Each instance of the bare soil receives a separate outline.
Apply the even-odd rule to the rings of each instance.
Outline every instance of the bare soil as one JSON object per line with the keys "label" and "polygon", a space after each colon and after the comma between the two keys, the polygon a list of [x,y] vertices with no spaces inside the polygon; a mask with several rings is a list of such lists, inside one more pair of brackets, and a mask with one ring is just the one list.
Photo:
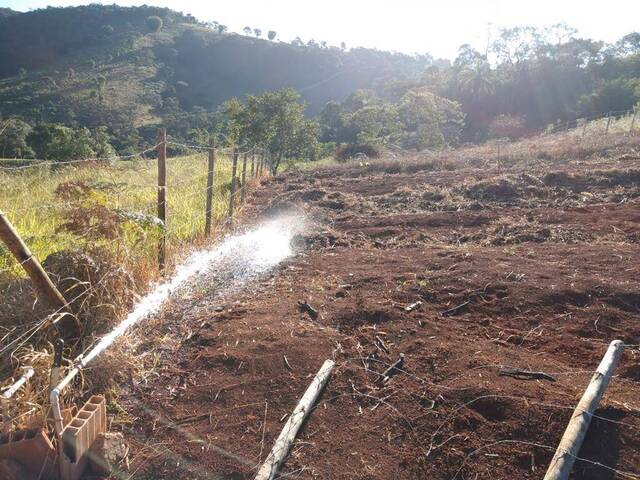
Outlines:
{"label": "bare soil", "polygon": [[[244,219],[248,224],[293,208],[307,227],[295,242],[298,252],[271,274],[230,297],[217,297],[215,278],[171,303],[159,317],[137,331],[149,340],[138,345],[141,361],[154,366],[144,380],[133,380],[120,397],[120,406],[137,421],[119,426],[130,441],[133,477],[250,479],[267,455],[286,418],[326,358],[336,359],[336,369],[312,416],[303,429],[283,471],[283,478],[346,479],[537,479],[542,478],[573,409],[611,340],[620,339],[630,345],[594,420],[573,471],[573,479],[640,478],[640,275],[640,158],[573,163],[546,168],[433,170],[417,165],[399,168],[393,163],[282,174],[253,190]],[[556,380],[512,378],[499,373],[507,367],[548,373]],[[383,383],[379,375],[404,354],[402,370]],[[297,306],[304,300],[320,313],[315,320]]]}

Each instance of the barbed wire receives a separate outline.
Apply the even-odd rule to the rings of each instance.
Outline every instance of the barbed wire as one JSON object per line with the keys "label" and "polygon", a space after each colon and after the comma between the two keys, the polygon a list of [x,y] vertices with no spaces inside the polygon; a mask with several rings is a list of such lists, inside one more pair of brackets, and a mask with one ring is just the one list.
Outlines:
{"label": "barbed wire", "polygon": [[[153,146],[133,154],[122,156],[117,155],[105,157],[88,157],[80,159],[61,161],[39,161],[24,165],[12,167],[6,167],[0,166],[0,171],[16,171],[34,168],[39,168],[48,166],[69,165],[81,163],[102,162],[109,162],[119,160],[125,160],[144,155],[146,153],[156,150],[162,142],[161,142]],[[144,160],[149,161],[153,159],[146,159],[143,157]]]}

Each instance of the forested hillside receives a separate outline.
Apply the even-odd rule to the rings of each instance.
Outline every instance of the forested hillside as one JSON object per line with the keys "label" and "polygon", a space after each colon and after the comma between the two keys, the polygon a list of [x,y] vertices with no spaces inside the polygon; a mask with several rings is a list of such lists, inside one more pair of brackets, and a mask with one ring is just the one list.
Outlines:
{"label": "forested hillside", "polygon": [[292,87],[300,91],[309,105],[309,114],[317,113],[328,100],[343,99],[357,88],[380,88],[384,81],[403,72],[408,76],[416,76],[429,64],[429,59],[363,49],[354,49],[347,52],[339,48],[286,43],[227,33],[223,25],[198,23],[193,17],[162,8],[89,5],[75,8],[52,8],[0,18],[0,103],[3,116],[18,115],[28,122],[75,122],[90,127],[105,125],[117,135],[120,131],[157,123],[174,115],[191,111],[213,111],[226,99],[248,93]]}
{"label": "forested hillside", "polygon": [[[384,144],[395,142],[406,148],[435,148],[454,141],[481,141],[490,137],[516,137],[538,131],[546,126],[598,114],[628,110],[640,101],[640,33],[630,33],[613,45],[580,37],[566,24],[540,30],[525,26],[499,31],[483,53],[463,44],[455,61],[433,59],[428,55],[412,56],[369,49],[330,46],[320,40],[281,42],[276,31],[247,27],[244,35],[229,33],[224,25],[215,22],[203,23],[193,17],[164,8],[90,5],[81,7],[51,8],[20,14],[7,9],[0,10],[0,116],[26,122],[12,127],[17,137],[39,124],[56,124],[102,132],[119,152],[128,152],[153,137],[159,124],[169,127],[173,135],[186,140],[221,127],[225,120],[219,106],[235,97],[293,88],[306,104],[305,116],[318,118],[320,141],[342,143],[369,142]],[[5,156],[25,156],[29,149],[14,146],[2,148]],[[416,45],[416,50],[429,51],[429,45]]]}

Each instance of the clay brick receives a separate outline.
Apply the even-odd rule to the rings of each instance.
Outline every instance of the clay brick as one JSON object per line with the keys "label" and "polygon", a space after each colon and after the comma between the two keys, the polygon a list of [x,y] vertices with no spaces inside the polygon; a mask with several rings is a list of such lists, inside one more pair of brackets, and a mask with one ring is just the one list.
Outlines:
{"label": "clay brick", "polygon": [[103,396],[96,395],[91,397],[63,430],[62,437],[61,476],[62,480],[78,480],[88,465],[89,451],[98,438],[106,432],[106,404]]}
{"label": "clay brick", "polygon": [[0,435],[0,459],[4,459],[16,462],[23,466],[28,471],[38,475],[42,472],[44,478],[51,478],[56,476],[55,466],[56,454],[54,447],[45,433],[43,429],[29,429],[25,430],[20,430],[6,434]]}

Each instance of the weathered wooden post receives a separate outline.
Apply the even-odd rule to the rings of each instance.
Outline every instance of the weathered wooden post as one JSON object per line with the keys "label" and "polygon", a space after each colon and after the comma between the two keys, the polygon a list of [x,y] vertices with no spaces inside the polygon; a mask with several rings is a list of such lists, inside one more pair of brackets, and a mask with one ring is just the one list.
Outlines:
{"label": "weathered wooden post", "polygon": [[280,468],[286,459],[300,429],[313,410],[313,407],[328,382],[331,373],[335,365],[333,360],[326,360],[316,375],[289,417],[280,434],[276,440],[274,446],[254,478],[254,480],[273,480],[277,475]]}
{"label": "weathered wooden post", "polygon": [[212,218],[213,192],[214,182],[215,156],[215,142],[214,137],[210,137],[209,141],[208,162],[207,187],[206,192],[205,228],[205,236],[207,237],[211,234]]}
{"label": "weathered wooden post", "polygon": [[605,134],[608,134],[609,132],[611,121],[612,118],[610,113],[609,113],[607,118],[607,122],[606,127]]}
{"label": "weathered wooden post", "polygon": [[161,271],[165,269],[166,253],[167,213],[166,202],[166,192],[167,188],[166,181],[166,129],[162,128],[158,132],[158,145],[157,149],[158,161],[158,185],[157,200],[158,218],[162,223],[163,229],[159,240],[158,251],[158,264]]}
{"label": "weathered wooden post", "polygon": [[243,154],[243,161],[241,179],[241,203],[245,203],[246,187],[246,180],[247,160],[247,153]]}
{"label": "weathered wooden post", "polygon": [[615,339],[610,345],[582,397],[574,411],[557,449],[545,475],[544,480],[567,480],[585,437],[593,415],[610,381],[623,353],[624,345],[622,341]]}
{"label": "weathered wooden post", "polygon": [[237,171],[238,153],[235,147],[233,151],[232,170],[232,174],[230,192],[229,206],[228,217],[233,218],[234,204],[236,189],[236,179]]}
{"label": "weathered wooden post", "polygon": [[256,155],[255,152],[253,152],[251,158],[250,174],[251,178],[254,178],[255,176],[255,159]]}
{"label": "weathered wooden post", "polygon": [[638,111],[638,108],[634,107],[633,112],[633,114],[629,130],[629,133],[631,133],[634,129],[636,119]]}
{"label": "weathered wooden post", "polygon": [[59,309],[67,309],[67,303],[63,296],[53,283],[36,258],[32,254],[4,213],[0,211],[0,238],[30,277],[39,295],[52,307]]}
{"label": "weathered wooden post", "polygon": [[585,136],[588,122],[587,118],[585,118],[583,122],[582,137],[584,137]]}

